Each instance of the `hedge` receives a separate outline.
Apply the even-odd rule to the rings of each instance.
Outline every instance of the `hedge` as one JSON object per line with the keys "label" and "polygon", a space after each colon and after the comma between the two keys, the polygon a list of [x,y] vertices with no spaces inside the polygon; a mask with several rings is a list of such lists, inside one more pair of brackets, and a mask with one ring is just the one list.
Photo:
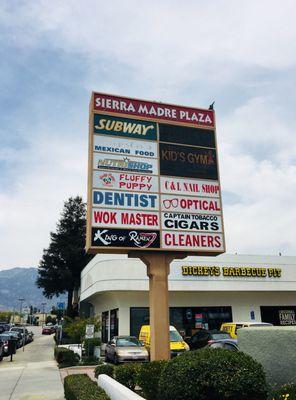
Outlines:
{"label": "hedge", "polygon": [[274,391],[271,397],[274,400],[296,400],[296,384],[294,383],[295,384],[291,383],[293,384],[288,384],[281,387],[281,388]]}
{"label": "hedge", "polygon": [[64,391],[66,400],[110,400],[110,398],[102,388],[98,387],[98,385],[94,382],[85,374],[78,374],[76,375],[70,375],[65,377],[64,384]]}
{"label": "hedge", "polygon": [[98,375],[103,374],[105,374],[113,378],[114,374],[114,366],[110,364],[99,364],[95,369],[95,377],[98,378]]}
{"label": "hedge", "polygon": [[153,361],[148,363],[144,363],[140,365],[138,370],[136,379],[137,383],[141,388],[143,392],[145,399],[149,400],[153,400],[157,399],[158,395],[158,385],[161,373],[163,369],[166,365],[168,361],[162,360],[158,361]]}
{"label": "hedge", "polygon": [[73,351],[66,348],[60,347],[55,347],[54,352],[54,356],[59,365],[60,368],[74,366],[78,364],[80,359],[79,355],[73,352]]}
{"label": "hedge", "polygon": [[268,388],[266,381],[265,374],[261,365],[246,354],[239,352],[235,352],[223,349],[204,349],[190,352],[189,352],[169,361],[162,371],[160,376],[158,397],[163,400],[237,400],[267,400]]}
{"label": "hedge", "polygon": [[117,366],[115,369],[115,378],[118,382],[122,384],[131,390],[135,390],[136,382],[137,372],[139,368],[139,364],[133,363],[128,363],[130,364],[125,364]]}

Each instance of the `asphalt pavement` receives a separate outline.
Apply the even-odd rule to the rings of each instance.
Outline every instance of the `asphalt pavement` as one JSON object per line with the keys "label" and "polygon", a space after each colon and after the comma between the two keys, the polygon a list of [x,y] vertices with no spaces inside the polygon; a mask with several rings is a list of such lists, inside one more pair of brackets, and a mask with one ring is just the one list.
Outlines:
{"label": "asphalt pavement", "polygon": [[59,370],[53,356],[54,346],[53,335],[41,335],[41,327],[28,327],[33,331],[35,335],[34,341],[23,348],[18,349],[11,362],[9,357],[5,357],[0,364],[0,400],[64,400],[64,391],[60,376]]}

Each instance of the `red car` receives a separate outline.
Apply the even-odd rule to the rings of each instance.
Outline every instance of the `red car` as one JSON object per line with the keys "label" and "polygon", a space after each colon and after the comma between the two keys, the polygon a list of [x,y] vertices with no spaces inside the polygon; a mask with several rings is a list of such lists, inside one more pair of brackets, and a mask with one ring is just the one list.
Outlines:
{"label": "red car", "polygon": [[55,330],[54,326],[53,326],[46,325],[42,327],[42,334],[51,334],[55,332]]}

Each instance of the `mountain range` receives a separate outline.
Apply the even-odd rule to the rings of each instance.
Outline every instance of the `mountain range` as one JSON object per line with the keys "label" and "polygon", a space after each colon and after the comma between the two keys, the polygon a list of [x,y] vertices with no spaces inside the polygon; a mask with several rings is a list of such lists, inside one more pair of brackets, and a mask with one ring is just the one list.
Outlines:
{"label": "mountain range", "polygon": [[37,309],[42,309],[42,303],[46,303],[45,310],[48,311],[51,309],[52,305],[57,306],[57,302],[66,302],[67,296],[63,295],[49,299],[45,298],[42,293],[42,289],[39,289],[36,284],[37,274],[37,268],[32,268],[19,267],[0,271],[0,310],[14,310],[19,311],[20,307],[20,303],[19,299],[24,299],[23,306],[30,306],[37,307]]}

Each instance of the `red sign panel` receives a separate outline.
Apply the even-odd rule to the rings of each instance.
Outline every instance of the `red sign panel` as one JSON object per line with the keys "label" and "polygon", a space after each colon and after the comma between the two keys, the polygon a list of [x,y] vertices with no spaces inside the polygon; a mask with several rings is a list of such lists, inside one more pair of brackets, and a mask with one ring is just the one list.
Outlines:
{"label": "red sign panel", "polygon": [[158,103],[154,102],[134,99],[99,93],[94,93],[94,105],[93,103],[94,110],[112,113],[137,116],[138,117],[148,118],[154,120],[159,120],[177,122],[184,124],[214,128],[214,120],[213,111],[174,105]]}

